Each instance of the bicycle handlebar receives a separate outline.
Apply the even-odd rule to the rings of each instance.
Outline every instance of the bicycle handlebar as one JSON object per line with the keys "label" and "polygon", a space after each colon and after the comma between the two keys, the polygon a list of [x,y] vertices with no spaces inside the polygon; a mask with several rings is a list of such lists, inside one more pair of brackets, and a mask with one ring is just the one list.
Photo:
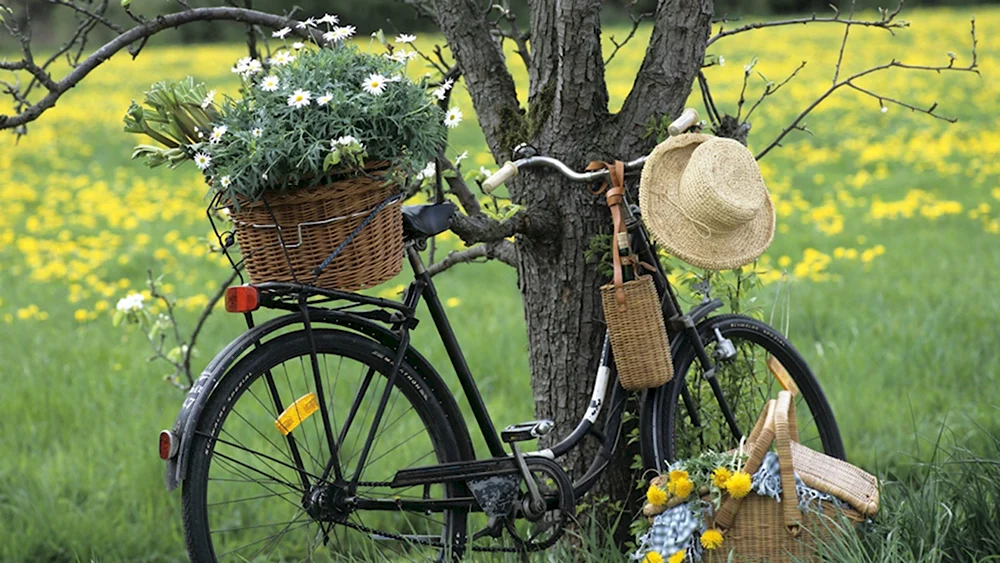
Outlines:
{"label": "bicycle handlebar", "polygon": [[[561,161],[550,157],[534,156],[513,161],[507,161],[501,168],[482,183],[483,193],[490,194],[499,186],[518,174],[520,169],[538,166],[543,166],[555,169],[564,175],[568,179],[575,182],[592,182],[608,178],[608,171],[604,169],[595,171],[579,173],[573,170]],[[670,136],[678,135],[697,125],[699,118],[698,111],[692,108],[686,108],[679,117],[668,126],[668,132]],[[647,155],[625,164],[626,172],[635,170],[642,167],[646,163]]]}

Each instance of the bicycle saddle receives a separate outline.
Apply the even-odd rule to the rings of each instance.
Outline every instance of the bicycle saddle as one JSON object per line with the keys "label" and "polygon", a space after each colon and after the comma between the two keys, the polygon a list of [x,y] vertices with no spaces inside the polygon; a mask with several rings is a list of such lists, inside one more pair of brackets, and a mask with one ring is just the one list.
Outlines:
{"label": "bicycle saddle", "polygon": [[441,202],[443,203],[402,206],[403,229],[404,237],[408,240],[431,237],[448,229],[452,218],[456,210],[456,206],[450,202]]}

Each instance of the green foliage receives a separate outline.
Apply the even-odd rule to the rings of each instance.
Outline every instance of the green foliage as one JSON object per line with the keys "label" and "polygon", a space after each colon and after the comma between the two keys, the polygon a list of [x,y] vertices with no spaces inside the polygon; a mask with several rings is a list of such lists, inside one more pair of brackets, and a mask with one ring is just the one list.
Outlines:
{"label": "green foliage", "polygon": [[146,134],[168,148],[138,146],[133,157],[144,156],[151,167],[169,162],[172,166],[192,157],[214,190],[223,194],[223,199],[234,203],[258,200],[267,190],[280,190],[318,183],[326,174],[362,173],[366,161],[388,161],[391,173],[399,179],[419,171],[443,147],[447,137],[442,112],[422,85],[415,84],[403,75],[405,63],[358,50],[355,46],[341,42],[324,47],[312,45],[280,48],[266,63],[242,58],[233,70],[244,77],[239,97],[216,104],[213,92],[189,78],[176,84],[158,83],[146,96],[146,110],[133,103],[126,117],[126,131]]}

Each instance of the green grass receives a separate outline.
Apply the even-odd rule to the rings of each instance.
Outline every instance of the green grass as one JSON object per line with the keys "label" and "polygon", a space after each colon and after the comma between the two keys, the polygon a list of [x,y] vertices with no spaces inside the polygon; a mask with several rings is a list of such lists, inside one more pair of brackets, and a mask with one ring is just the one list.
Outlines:
{"label": "green grass", "polygon": [[[0,315],[0,523],[0,561],[171,561],[184,559],[179,494],[166,495],[155,443],[157,431],[171,426],[184,394],[160,381],[164,368],[147,362],[149,350],[141,335],[112,328],[107,311],[84,323],[73,320],[77,308],[94,313],[101,299],[113,305],[124,289],[71,302],[67,276],[41,281],[31,275],[46,264],[76,257],[78,250],[43,255],[36,266],[18,244],[25,239],[56,240],[64,229],[79,249],[84,234],[111,233],[121,238],[103,243],[113,254],[89,270],[105,285],[122,278],[141,288],[147,266],[165,274],[181,296],[209,292],[207,284],[226,275],[223,267],[163,241],[172,230],[184,237],[203,237],[207,229],[200,211],[204,189],[193,171],[147,171],[126,159],[135,140],[118,131],[123,110],[153,79],[193,74],[231,92],[234,86],[228,68],[243,49],[235,47],[149,50],[135,64],[117,60],[88,79],[33,128],[21,145],[4,144],[0,155]],[[769,254],[771,265],[788,256],[792,278],[809,248],[832,257],[839,246],[859,253],[881,243],[886,251],[869,262],[840,257],[793,282],[789,335],[818,375],[836,413],[851,460],[907,483],[929,473],[911,460],[933,460],[935,451],[913,437],[933,438],[947,418],[951,440],[970,450],[967,457],[995,458],[993,437],[999,434],[993,390],[1000,367],[995,335],[1000,306],[995,277],[1000,261],[1000,237],[988,230],[1000,207],[1000,169],[995,162],[1000,143],[993,128],[1000,85],[996,79],[1000,11],[978,8],[984,79],[963,76],[887,77],[875,85],[925,104],[939,98],[943,111],[963,118],[953,127],[893,108],[883,116],[872,101],[843,93],[807,122],[817,136],[797,135],[764,161],[765,176],[779,204],[779,230]],[[461,266],[437,279],[440,295],[460,300],[448,312],[498,426],[532,418],[525,334],[516,274],[501,264]],[[797,28],[712,47],[730,63],[707,70],[718,100],[732,112],[742,79],[742,66],[753,54],[762,58],[758,69],[773,79],[784,76],[803,58],[811,61],[799,79],[755,116],[751,148],[760,149],[798,107],[826,86],[840,35],[832,30],[819,34]],[[932,61],[966,42],[968,11],[915,11],[914,27],[893,44],[886,35],[862,33],[848,54],[853,67],[895,55]],[[886,523],[865,549],[876,549],[890,529],[913,531],[890,536],[904,551],[933,535],[940,500],[952,508],[977,499],[961,490],[926,494],[924,526],[897,515],[890,506],[913,505],[926,488],[902,487],[887,493]],[[219,313],[210,320],[200,342],[196,370],[243,329],[242,318]],[[170,194],[159,205],[187,202],[168,218],[161,209],[132,230],[111,223],[143,207],[124,198],[143,189]],[[641,37],[618,56],[607,74],[613,107],[618,105],[644,50]],[[413,340],[456,391],[460,391],[427,315]],[[902,201],[917,188],[931,195],[908,218],[874,219],[872,200]],[[469,164],[491,166],[472,118],[452,135],[452,147],[472,152]],[[844,230],[828,229],[816,213],[829,201],[844,220]],[[958,482],[971,476],[939,463],[935,475]],[[76,204],[79,194],[104,182],[109,194]],[[942,200],[958,202],[961,212],[931,219]],[[17,312],[34,304],[50,318],[18,320]],[[767,317],[777,285],[766,285],[759,301]],[[876,177],[857,189],[850,184],[861,170]],[[474,114],[462,90],[456,99],[468,119]],[[96,217],[96,227],[72,223],[78,216]],[[12,194],[24,186],[36,193],[32,201]],[[99,204],[120,197],[121,209],[105,210]],[[189,328],[197,311],[184,309],[181,318]],[[170,249],[171,259],[154,258],[157,246]],[[867,560],[891,560],[889,547]],[[779,202],[804,202],[782,214]],[[968,214],[985,202],[992,207],[973,218]],[[601,543],[595,530],[584,543]],[[141,244],[138,233],[148,234],[153,242]]]}

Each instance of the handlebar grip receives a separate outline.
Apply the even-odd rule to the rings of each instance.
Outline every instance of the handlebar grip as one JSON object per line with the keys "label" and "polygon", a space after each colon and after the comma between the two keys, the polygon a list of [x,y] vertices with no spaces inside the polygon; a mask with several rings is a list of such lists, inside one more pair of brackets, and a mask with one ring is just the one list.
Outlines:
{"label": "handlebar grip", "polygon": [[673,136],[680,135],[693,126],[699,121],[700,117],[696,109],[692,108],[686,108],[679,117],[668,126],[668,135]]}
{"label": "handlebar grip", "polygon": [[482,184],[482,189],[486,194],[490,194],[499,186],[518,174],[518,167],[513,163],[508,161],[495,173],[485,180]]}

